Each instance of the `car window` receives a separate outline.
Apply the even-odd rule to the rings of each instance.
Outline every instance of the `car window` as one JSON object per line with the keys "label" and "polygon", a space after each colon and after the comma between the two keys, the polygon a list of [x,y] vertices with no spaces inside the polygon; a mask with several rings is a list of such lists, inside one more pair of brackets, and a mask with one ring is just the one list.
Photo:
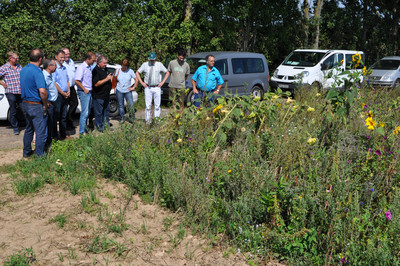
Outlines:
{"label": "car window", "polygon": [[195,73],[198,68],[199,67],[206,64],[206,62],[205,58],[187,58],[186,61],[189,64],[190,68],[190,73],[193,74]]}
{"label": "car window", "polygon": [[232,59],[232,63],[233,73],[237,74],[248,73],[263,73],[265,70],[263,60],[260,58],[234,58],[236,59]]}
{"label": "car window", "polygon": [[385,59],[381,59],[373,65],[372,64],[371,69],[391,70],[397,70],[400,65],[400,60],[393,60]]}
{"label": "car window", "polygon": [[300,51],[293,51],[285,60],[283,64],[284,65],[295,66],[310,67],[314,66],[324,57],[325,53],[324,52],[320,52]]}
{"label": "car window", "polygon": [[334,54],[330,56],[323,62],[324,67],[325,65],[327,70],[328,69],[336,68],[342,64],[341,62],[343,59],[343,54]]}
{"label": "car window", "polygon": [[225,59],[221,59],[223,60],[217,60],[215,63],[214,67],[218,69],[221,75],[227,75],[228,73],[227,64],[227,60]]}

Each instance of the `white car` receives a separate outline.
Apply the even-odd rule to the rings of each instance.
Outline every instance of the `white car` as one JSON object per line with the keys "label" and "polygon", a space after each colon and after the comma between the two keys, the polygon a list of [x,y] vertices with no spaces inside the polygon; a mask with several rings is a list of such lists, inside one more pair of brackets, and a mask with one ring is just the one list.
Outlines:
{"label": "white car", "polygon": [[5,90],[3,86],[1,84],[0,86],[0,120],[9,120],[9,104],[5,94]]}
{"label": "white car", "polygon": [[[299,49],[292,52],[281,64],[275,71],[271,80],[274,85],[283,89],[293,89],[302,84],[314,86],[320,88],[328,89],[332,87],[338,87],[343,86],[343,82],[338,85],[335,79],[342,76],[338,76],[353,64],[352,59],[353,55],[358,54],[361,56],[361,61],[364,62],[364,53],[360,51],[335,50]],[[361,72],[364,64],[359,64],[356,70],[350,70]]]}
{"label": "white car", "polygon": [[[112,89],[110,93],[110,116],[113,117],[118,116],[119,114],[118,102],[115,89]],[[116,71],[121,68],[121,65],[117,64],[107,64],[106,68],[108,73],[112,74]],[[138,100],[138,95],[136,91],[133,91],[132,94],[134,103],[135,105]],[[76,69],[82,62],[83,61],[76,61],[75,64]],[[78,98],[79,104],[76,112],[80,112],[80,105],[79,96]],[[76,85],[75,86],[76,91],[78,89]],[[132,81],[132,85],[134,81],[134,79],[133,78]],[[125,100],[125,107],[126,105],[127,104]]]}

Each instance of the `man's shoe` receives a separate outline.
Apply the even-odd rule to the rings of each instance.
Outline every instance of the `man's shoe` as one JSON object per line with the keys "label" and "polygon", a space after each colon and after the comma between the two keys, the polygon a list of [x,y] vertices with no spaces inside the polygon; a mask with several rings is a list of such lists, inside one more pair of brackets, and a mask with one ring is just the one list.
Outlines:
{"label": "man's shoe", "polygon": [[31,150],[28,154],[24,155],[26,154],[23,154],[23,158],[27,158],[31,157],[34,153],[33,149],[32,152]]}
{"label": "man's shoe", "polygon": [[19,135],[20,133],[19,129],[14,129],[14,135]]}

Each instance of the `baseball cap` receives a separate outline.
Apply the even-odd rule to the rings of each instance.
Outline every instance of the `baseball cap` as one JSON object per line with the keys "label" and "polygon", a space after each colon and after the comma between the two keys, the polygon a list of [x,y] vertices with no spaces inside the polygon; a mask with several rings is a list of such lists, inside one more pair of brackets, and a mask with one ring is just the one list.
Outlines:
{"label": "baseball cap", "polygon": [[156,54],[153,52],[152,51],[149,55],[148,60],[155,60],[156,58]]}

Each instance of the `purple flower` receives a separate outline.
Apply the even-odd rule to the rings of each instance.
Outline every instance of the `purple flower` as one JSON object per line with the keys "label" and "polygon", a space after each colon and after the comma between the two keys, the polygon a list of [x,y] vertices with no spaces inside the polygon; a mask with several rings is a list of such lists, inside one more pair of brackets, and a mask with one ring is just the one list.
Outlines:
{"label": "purple flower", "polygon": [[191,141],[192,141],[192,138],[189,137],[188,140]]}
{"label": "purple flower", "polygon": [[372,188],[369,190],[372,192],[374,192],[374,189]]}
{"label": "purple flower", "polygon": [[370,137],[368,134],[366,137],[369,141]]}
{"label": "purple flower", "polygon": [[390,211],[387,211],[385,214],[386,218],[389,220],[393,219],[392,218],[392,215]]}
{"label": "purple flower", "polygon": [[376,155],[380,156],[381,155],[381,151],[380,150],[376,150],[375,153]]}
{"label": "purple flower", "polygon": [[172,141],[169,139],[168,138],[167,143],[170,143]]}
{"label": "purple flower", "polygon": [[373,149],[369,149],[369,153],[372,153],[373,151]]}
{"label": "purple flower", "polygon": [[351,162],[351,160],[348,160],[347,163],[350,164]]}
{"label": "purple flower", "polygon": [[360,202],[361,205],[364,205],[364,202]]}
{"label": "purple flower", "polygon": [[364,109],[367,109],[368,107],[368,105],[366,103],[364,106]]}
{"label": "purple flower", "polygon": [[386,136],[384,136],[384,139],[387,140],[389,138]]}

